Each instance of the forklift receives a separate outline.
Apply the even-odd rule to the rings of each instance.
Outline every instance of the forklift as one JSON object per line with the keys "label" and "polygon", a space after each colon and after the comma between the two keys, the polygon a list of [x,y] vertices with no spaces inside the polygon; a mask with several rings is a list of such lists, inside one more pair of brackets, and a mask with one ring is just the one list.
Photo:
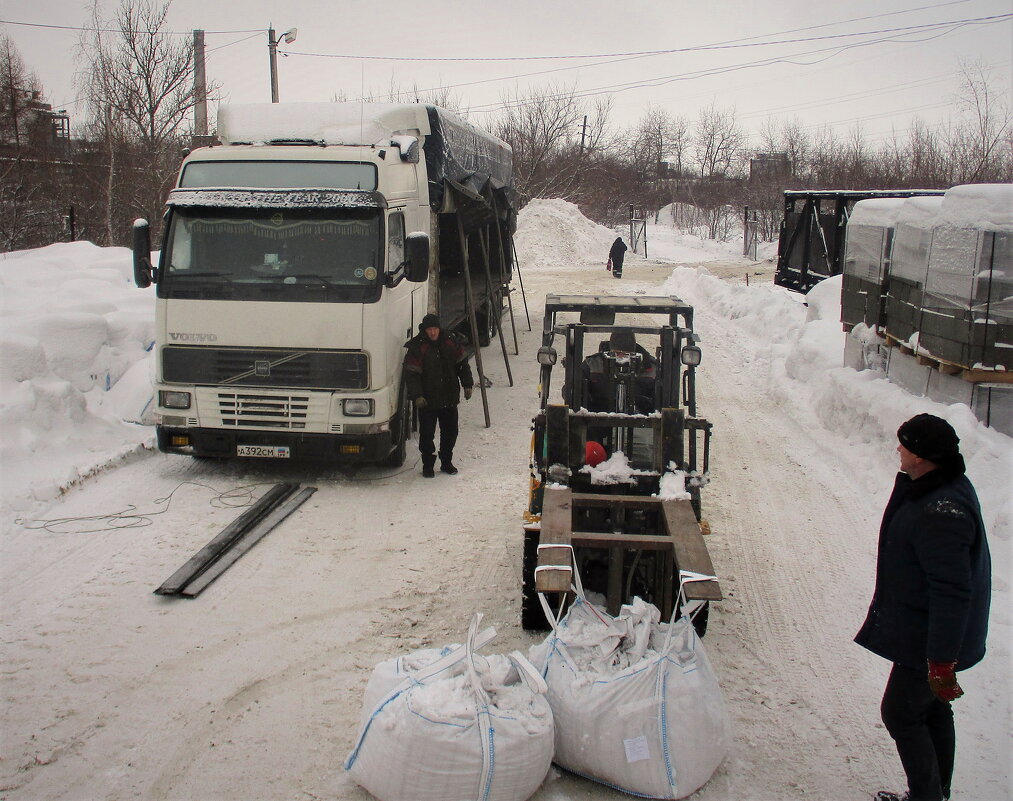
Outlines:
{"label": "forklift", "polygon": [[[524,630],[547,630],[550,625],[539,596],[544,596],[553,615],[561,613],[572,596],[576,570],[589,597],[615,615],[637,595],[658,607],[665,621],[676,611],[691,617],[701,636],[706,629],[710,602],[722,598],[703,536],[707,528],[701,514],[701,490],[708,480],[711,423],[697,416],[695,373],[702,355],[693,326],[693,308],[676,297],[551,295],[546,296],[541,345],[538,351],[540,407],[533,420],[529,505],[524,517],[521,620]],[[563,379],[557,396],[553,396],[552,376],[558,362]],[[645,323],[648,315],[665,316],[662,324]],[[564,352],[560,363],[557,337]]]}

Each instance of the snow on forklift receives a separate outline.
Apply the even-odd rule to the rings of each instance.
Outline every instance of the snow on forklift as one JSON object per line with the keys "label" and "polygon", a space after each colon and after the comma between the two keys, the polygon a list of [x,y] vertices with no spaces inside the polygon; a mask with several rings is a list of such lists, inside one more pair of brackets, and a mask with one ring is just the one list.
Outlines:
{"label": "snow on forklift", "polygon": [[[700,492],[707,480],[712,423],[696,416],[695,369],[702,357],[693,332],[693,307],[674,297],[549,295],[546,299],[541,345],[537,357],[540,364],[540,409],[534,419],[529,503],[524,526],[522,627],[541,631],[549,627],[538,596],[545,594],[553,611],[565,603],[577,568],[585,590],[602,596],[611,615],[636,595],[656,605],[667,620],[680,602],[683,613],[691,614],[701,636],[706,628],[709,602],[722,599],[717,580],[699,580],[714,573],[702,534]],[[558,358],[555,337],[563,337],[561,400],[550,402],[551,380]],[[645,315],[667,315],[666,324],[644,323]],[[579,314],[579,322],[562,322],[563,313]],[[685,583],[680,597],[680,576],[694,578]],[[593,465],[606,455],[608,462]]]}

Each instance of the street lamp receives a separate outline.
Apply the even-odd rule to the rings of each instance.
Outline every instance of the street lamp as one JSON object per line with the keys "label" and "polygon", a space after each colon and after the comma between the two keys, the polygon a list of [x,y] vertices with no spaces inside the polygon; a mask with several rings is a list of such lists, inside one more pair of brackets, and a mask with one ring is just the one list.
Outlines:
{"label": "street lamp", "polygon": [[297,33],[297,28],[292,28],[282,34],[280,39],[275,37],[275,31],[272,26],[268,31],[269,45],[270,70],[272,103],[279,103],[279,96],[277,66],[277,47],[281,40],[289,44],[295,41]]}

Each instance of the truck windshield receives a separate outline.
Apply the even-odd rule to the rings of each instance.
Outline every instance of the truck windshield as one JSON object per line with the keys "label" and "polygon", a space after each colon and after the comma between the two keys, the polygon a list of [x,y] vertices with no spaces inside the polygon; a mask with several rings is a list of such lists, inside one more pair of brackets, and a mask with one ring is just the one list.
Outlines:
{"label": "truck windshield", "polygon": [[157,290],[160,297],[206,299],[322,302],[374,302],[380,297],[382,270],[382,219],[380,209],[271,209],[175,208],[172,214],[163,256],[163,273]]}
{"label": "truck windshield", "polygon": [[241,188],[319,188],[361,190],[376,190],[377,182],[375,165],[367,163],[311,161],[304,162],[292,161],[277,162],[265,161],[192,161],[184,166],[179,186],[183,188],[222,187]]}

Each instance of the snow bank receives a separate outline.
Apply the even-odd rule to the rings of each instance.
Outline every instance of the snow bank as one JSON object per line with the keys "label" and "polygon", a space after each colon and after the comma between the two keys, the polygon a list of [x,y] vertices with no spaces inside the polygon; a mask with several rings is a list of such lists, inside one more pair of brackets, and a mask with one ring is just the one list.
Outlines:
{"label": "snow bank", "polygon": [[592,265],[604,268],[610,248],[617,235],[615,231],[592,222],[583,215],[575,204],[559,199],[535,199],[519,211],[515,244],[522,271],[527,268],[556,267],[569,264],[584,270]]}
{"label": "snow bank", "polygon": [[151,398],[151,359],[148,351],[154,340],[154,305],[151,290],[142,291],[133,286],[131,253],[125,248],[101,248],[87,242],[74,242],[0,255],[0,350],[0,428],[5,432],[0,448],[0,461],[4,466],[0,507],[21,510],[54,496],[84,475],[151,439],[151,430],[126,423],[141,420]]}

